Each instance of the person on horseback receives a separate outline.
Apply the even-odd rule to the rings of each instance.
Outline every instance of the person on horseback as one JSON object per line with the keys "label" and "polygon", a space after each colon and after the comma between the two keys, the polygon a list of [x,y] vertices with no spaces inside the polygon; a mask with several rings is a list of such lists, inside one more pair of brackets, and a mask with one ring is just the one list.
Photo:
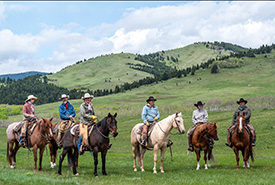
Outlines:
{"label": "person on horseback", "polygon": [[157,106],[155,106],[155,101],[157,101],[158,100],[153,97],[154,96],[150,96],[146,101],[147,103],[143,108],[142,114],[142,118],[144,125],[142,133],[142,141],[141,145],[145,146],[147,145],[146,140],[147,142],[147,134],[149,126],[154,122],[157,122],[160,117],[160,114]]}
{"label": "person on horseback", "polygon": [[25,103],[23,107],[23,117],[24,125],[23,125],[19,139],[19,145],[25,147],[26,145],[26,137],[27,129],[29,122],[36,121],[38,121],[38,118],[36,117],[33,103],[34,103],[35,99],[37,99],[38,98],[33,95],[29,95],[27,99],[26,98]]}
{"label": "person on horseback", "polygon": [[[194,124],[188,131],[188,150],[192,152],[193,151],[192,140],[192,136],[197,126],[200,124],[206,123],[208,120],[208,114],[206,110],[202,108],[205,103],[204,104],[200,101],[198,101],[197,104],[194,104],[195,107],[197,107],[197,109],[193,111],[193,113],[192,120]],[[213,148],[213,142],[211,139],[212,142],[210,142],[210,148]]]}
{"label": "person on horseback", "polygon": [[[83,98],[82,96],[82,98],[84,101],[85,102],[80,105],[80,114],[81,114],[80,118],[79,133],[78,147],[79,153],[82,155],[84,153],[83,149],[83,145],[89,146],[88,139],[88,124],[91,123],[96,122],[97,117],[95,115],[94,109],[92,104],[91,101],[94,97],[95,96],[88,94],[90,93],[85,93]],[[82,140],[83,138],[83,142],[82,144]]]}
{"label": "person on horseback", "polygon": [[[61,119],[61,123],[60,124],[66,123],[70,123],[71,125],[70,120],[72,123],[76,114],[73,106],[73,105],[68,102],[69,95],[63,94],[61,96],[62,101],[63,101],[61,105],[59,107],[59,114]],[[61,136],[61,132],[58,132],[57,139],[56,138],[58,146],[60,146],[61,142],[60,144]]]}
{"label": "person on horseback", "polygon": [[238,112],[239,114],[239,115],[244,113],[245,122],[252,136],[252,142],[251,144],[253,148],[255,146],[256,138],[256,134],[255,130],[251,124],[250,123],[251,111],[249,107],[247,105],[246,107],[247,101],[242,98],[241,97],[239,101],[237,101],[237,104],[239,104],[239,106],[235,111],[233,115],[232,122],[232,124],[228,127],[227,131],[228,129],[227,143],[225,143],[227,146],[232,147],[231,139],[233,131],[235,130],[238,116]]}

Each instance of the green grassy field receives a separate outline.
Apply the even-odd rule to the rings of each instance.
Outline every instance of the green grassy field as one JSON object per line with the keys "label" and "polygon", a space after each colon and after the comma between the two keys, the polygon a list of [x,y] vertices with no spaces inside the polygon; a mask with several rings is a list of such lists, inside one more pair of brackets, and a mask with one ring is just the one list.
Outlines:
{"label": "green grassy field", "polygon": [[[254,149],[255,163],[251,164],[251,168],[247,170],[243,169],[236,170],[236,166],[235,155],[232,149],[228,148],[224,144],[226,140],[226,129],[230,123],[233,111],[210,111],[209,116],[211,121],[217,121],[218,129],[220,140],[215,142],[214,153],[217,163],[216,165],[212,165],[208,170],[204,170],[203,166],[204,162],[201,159],[201,169],[196,172],[196,158],[194,153],[187,155],[187,141],[186,134],[182,135],[171,135],[170,137],[174,142],[172,149],[173,158],[171,158],[168,149],[165,155],[164,166],[165,174],[159,173],[159,160],[157,166],[158,174],[152,174],[153,162],[153,151],[146,152],[144,160],[145,172],[134,172],[132,167],[133,165],[130,140],[130,132],[133,126],[141,120],[139,116],[129,117],[118,117],[118,129],[119,135],[115,138],[111,138],[112,147],[108,153],[107,158],[107,170],[108,176],[105,177],[99,172],[99,178],[93,178],[93,160],[90,154],[87,152],[79,158],[80,167],[78,170],[80,176],[77,177],[73,175],[71,170],[68,169],[66,159],[63,163],[63,176],[57,175],[57,166],[54,170],[50,168],[50,160],[49,151],[44,153],[43,166],[44,172],[34,172],[33,167],[34,165],[32,152],[28,155],[27,149],[20,149],[17,156],[17,169],[9,169],[6,159],[6,143],[5,128],[0,128],[0,137],[1,141],[0,146],[0,184],[89,184],[93,183],[102,184],[155,184],[159,183],[164,184],[259,184],[273,184],[275,179],[274,169],[275,165],[274,148],[275,150],[273,135],[275,134],[274,119],[274,113],[275,109],[257,109],[252,112],[251,122],[255,127],[257,134],[257,145]],[[190,112],[183,112],[185,128],[187,129],[192,125]],[[101,172],[101,160],[97,171]],[[161,119],[169,115],[162,114]],[[171,131],[175,133],[176,129]],[[60,154],[61,150],[59,150],[58,155]]]}

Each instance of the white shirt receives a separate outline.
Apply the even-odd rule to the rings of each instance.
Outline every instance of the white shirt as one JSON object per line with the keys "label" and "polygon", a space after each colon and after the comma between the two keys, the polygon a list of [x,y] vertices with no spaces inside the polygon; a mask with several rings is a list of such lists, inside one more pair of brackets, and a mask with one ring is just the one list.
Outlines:
{"label": "white shirt", "polygon": [[204,123],[208,121],[208,114],[206,110],[204,109],[197,109],[193,111],[193,113],[192,120],[194,124],[197,124],[197,122],[201,122]]}

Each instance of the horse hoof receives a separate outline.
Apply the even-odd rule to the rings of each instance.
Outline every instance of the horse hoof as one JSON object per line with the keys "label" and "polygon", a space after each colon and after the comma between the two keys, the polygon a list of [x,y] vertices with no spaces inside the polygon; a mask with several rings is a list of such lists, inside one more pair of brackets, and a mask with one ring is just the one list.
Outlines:
{"label": "horse hoof", "polygon": [[79,173],[76,173],[75,176],[79,176]]}
{"label": "horse hoof", "polygon": [[98,176],[95,176],[95,178],[98,178]]}
{"label": "horse hoof", "polygon": [[141,169],[141,172],[145,172],[145,170],[143,169]]}
{"label": "horse hoof", "polygon": [[137,169],[135,167],[134,172],[137,172]]}
{"label": "horse hoof", "polygon": [[197,172],[199,169],[200,168],[196,168]]}
{"label": "horse hoof", "polygon": [[155,171],[152,173],[157,174],[157,171]]}
{"label": "horse hoof", "polygon": [[10,168],[16,168],[12,165],[10,165]]}
{"label": "horse hoof", "polygon": [[161,173],[164,173],[164,170],[161,170]]}

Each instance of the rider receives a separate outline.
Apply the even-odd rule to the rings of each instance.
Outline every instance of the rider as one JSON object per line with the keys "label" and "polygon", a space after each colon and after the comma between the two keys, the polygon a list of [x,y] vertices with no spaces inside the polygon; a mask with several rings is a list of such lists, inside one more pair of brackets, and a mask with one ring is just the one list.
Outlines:
{"label": "rider", "polygon": [[[63,102],[62,103],[59,107],[59,114],[61,119],[61,123],[70,121],[74,121],[73,120],[76,114],[74,109],[73,105],[68,102],[69,95],[63,94],[62,93],[61,98]],[[60,142],[61,133],[59,132],[58,132],[57,139],[57,143],[58,145],[62,144]]]}
{"label": "rider", "polygon": [[160,116],[159,111],[157,106],[155,106],[154,102],[158,100],[151,96],[146,100],[147,104],[143,107],[142,115],[142,119],[144,124],[144,126],[142,134],[142,141],[141,145],[146,146],[147,134],[149,126],[155,121],[156,123]]}
{"label": "rider", "polygon": [[[80,120],[79,130],[80,134],[79,133],[78,147],[79,153],[82,154],[84,153],[83,148],[83,144],[87,146],[89,145],[88,142],[88,124],[94,122],[96,122],[96,118],[97,118],[95,115],[93,106],[91,102],[91,101],[94,97],[95,96],[88,94],[90,93],[85,93],[83,98],[82,96],[82,98],[84,101],[85,102],[80,105],[80,115],[81,113]],[[82,140],[83,138],[83,142],[82,144]]]}
{"label": "rider", "polygon": [[247,125],[247,127],[252,135],[252,142],[251,144],[254,148],[256,140],[256,135],[255,130],[251,124],[250,123],[251,112],[250,108],[246,106],[247,102],[247,100],[245,100],[242,98],[241,97],[239,101],[237,101],[237,104],[239,104],[239,106],[235,111],[233,115],[232,122],[231,126],[228,127],[228,130],[227,143],[225,143],[227,146],[232,147],[231,139],[232,135],[232,133],[235,129],[236,124],[238,120],[237,121],[238,115],[238,114],[240,115],[244,113],[245,122]]}
{"label": "rider", "polygon": [[[196,128],[198,124],[202,124],[207,122],[208,120],[208,114],[206,110],[202,108],[205,103],[204,104],[200,101],[198,101],[197,104],[194,104],[195,107],[197,107],[197,109],[193,111],[193,113],[192,120],[194,124],[188,131],[188,146],[189,146],[188,150],[192,152],[193,151],[192,142],[192,137],[193,133]],[[213,148],[213,144],[214,143],[210,142],[210,148]]]}
{"label": "rider", "polygon": [[34,103],[35,99],[37,99],[38,98],[33,95],[29,95],[27,99],[26,98],[25,103],[23,107],[23,117],[24,125],[23,125],[19,139],[19,145],[25,147],[26,145],[26,135],[28,124],[29,122],[36,121],[39,119],[36,117],[33,103]]}

